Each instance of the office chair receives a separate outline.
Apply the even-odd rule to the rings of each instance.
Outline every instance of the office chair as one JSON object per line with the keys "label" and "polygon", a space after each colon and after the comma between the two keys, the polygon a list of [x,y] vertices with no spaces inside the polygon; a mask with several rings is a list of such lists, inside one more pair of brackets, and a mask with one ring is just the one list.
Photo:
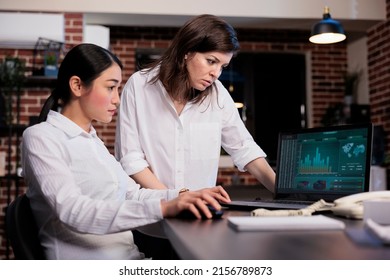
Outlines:
{"label": "office chair", "polygon": [[22,260],[41,260],[45,259],[44,253],[38,237],[38,229],[31,209],[29,200],[26,194],[22,194],[13,201],[11,202],[6,211],[6,233],[14,253],[15,259]]}

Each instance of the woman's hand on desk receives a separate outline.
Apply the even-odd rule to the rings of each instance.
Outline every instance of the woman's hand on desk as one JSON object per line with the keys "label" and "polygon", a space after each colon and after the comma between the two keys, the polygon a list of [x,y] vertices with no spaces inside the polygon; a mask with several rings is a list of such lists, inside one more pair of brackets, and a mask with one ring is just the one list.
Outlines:
{"label": "woman's hand on desk", "polygon": [[230,198],[227,192],[220,186],[210,188],[206,188],[195,191],[191,191],[183,192],[176,198],[172,200],[168,201],[162,201],[161,204],[162,212],[164,217],[175,217],[181,212],[185,210],[189,210],[194,214],[196,218],[201,219],[202,215],[210,219],[212,218],[212,214],[209,209],[207,205],[213,206],[216,210],[220,210],[221,206],[218,202],[230,202]]}

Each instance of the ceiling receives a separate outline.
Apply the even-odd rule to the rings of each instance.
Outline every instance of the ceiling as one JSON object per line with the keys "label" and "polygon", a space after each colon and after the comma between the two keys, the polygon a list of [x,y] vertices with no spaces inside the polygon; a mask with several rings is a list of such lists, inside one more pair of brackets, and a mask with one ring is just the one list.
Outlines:
{"label": "ceiling", "polygon": [[[167,27],[180,27],[193,16],[175,15],[151,15],[129,14],[87,13],[85,15],[85,20],[87,24],[95,25],[114,26],[126,26]],[[321,20],[321,16],[316,19],[312,19],[306,18],[302,19],[292,18],[270,18],[248,17],[225,17],[223,17],[226,20],[236,28],[276,29],[285,29],[310,30],[312,26],[320,20]],[[339,20],[343,26],[349,42],[350,42],[365,36],[367,30],[381,21],[377,20]]]}
{"label": "ceiling", "polygon": [[379,22],[387,19],[387,0],[272,0],[246,0],[242,1],[226,0],[199,0],[195,1],[187,0],[166,0],[162,1],[150,0],[135,1],[137,0],[109,0],[85,0],[81,1],[75,0],[42,0],[36,1],[24,0],[16,1],[0,1],[0,11],[29,12],[48,13],[65,12],[84,13],[86,24],[92,24],[110,26],[145,26],[178,27],[183,25],[190,17],[204,13],[214,14],[224,18],[236,28],[287,29],[310,30],[312,25],[321,19],[324,6],[328,6],[334,19],[339,20],[344,27],[347,37],[364,36],[367,30]]}

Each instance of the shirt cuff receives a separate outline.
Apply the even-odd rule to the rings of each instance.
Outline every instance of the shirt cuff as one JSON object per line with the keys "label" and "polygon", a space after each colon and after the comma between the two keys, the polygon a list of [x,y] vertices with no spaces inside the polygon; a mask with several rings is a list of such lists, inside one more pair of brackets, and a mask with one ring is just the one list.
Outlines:
{"label": "shirt cuff", "polygon": [[239,152],[233,155],[231,155],[233,161],[237,167],[239,171],[243,172],[247,171],[245,168],[246,165],[252,161],[258,158],[265,157],[267,156],[265,152],[259,147],[258,146],[254,146]]}

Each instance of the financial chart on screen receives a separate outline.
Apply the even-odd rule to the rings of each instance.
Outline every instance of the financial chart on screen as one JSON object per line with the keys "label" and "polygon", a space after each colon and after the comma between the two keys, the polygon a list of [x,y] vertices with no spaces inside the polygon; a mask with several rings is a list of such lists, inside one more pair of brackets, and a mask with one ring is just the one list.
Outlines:
{"label": "financial chart on screen", "polygon": [[277,182],[279,190],[290,191],[309,192],[313,193],[318,191],[322,192],[326,191],[333,192],[354,192],[363,191],[367,185],[367,181],[369,177],[370,162],[371,156],[372,127],[368,126],[341,126],[334,127],[311,129],[300,132],[289,132],[281,133],[279,140]]}

